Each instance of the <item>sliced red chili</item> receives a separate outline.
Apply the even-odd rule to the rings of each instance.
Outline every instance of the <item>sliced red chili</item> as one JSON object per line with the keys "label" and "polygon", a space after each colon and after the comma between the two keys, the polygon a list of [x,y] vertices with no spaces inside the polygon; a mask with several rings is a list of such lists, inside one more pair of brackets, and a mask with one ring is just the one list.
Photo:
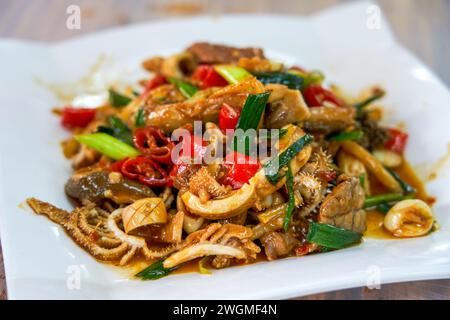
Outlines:
{"label": "sliced red chili", "polygon": [[337,175],[336,171],[332,170],[327,170],[323,171],[318,171],[317,174],[318,177],[328,182],[333,180],[336,179]]}
{"label": "sliced red chili", "polygon": [[128,160],[128,158],[124,158],[124,159],[117,161],[113,162],[110,166],[110,170],[114,172],[122,172],[122,169],[124,162]]}
{"label": "sliced red chili", "polygon": [[159,163],[166,164],[171,164],[171,152],[174,146],[174,144],[158,127],[152,126],[148,126],[143,128],[139,128],[134,132],[133,141],[135,146],[139,150],[145,155],[149,156],[153,160]]}
{"label": "sliced red chili", "polygon": [[252,178],[261,167],[261,166],[257,159],[237,152],[232,152],[226,156],[225,160],[224,165],[227,171],[225,175],[220,181],[223,185],[230,185],[234,189],[239,189]]}
{"label": "sliced red chili", "polygon": [[68,106],[63,109],[61,123],[64,127],[68,129],[72,129],[78,127],[86,127],[94,118],[96,113],[96,109],[86,108],[76,108]]}
{"label": "sliced red chili", "polygon": [[319,85],[309,85],[304,92],[304,96],[305,100],[309,107],[315,107],[322,106],[324,102],[329,102],[334,104],[337,106],[343,106],[343,102],[338,98],[330,91],[324,88]]}
{"label": "sliced red chili", "polygon": [[148,81],[145,88],[144,93],[146,93],[164,84],[166,84],[168,83],[166,78],[164,76],[160,75],[156,75],[155,77]]}
{"label": "sliced red chili", "polygon": [[228,129],[235,129],[236,126],[239,119],[240,114],[240,110],[232,107],[227,104],[223,104],[219,113],[219,128],[224,131]]}
{"label": "sliced red chili", "polygon": [[205,89],[211,87],[222,87],[228,85],[228,83],[220,74],[215,71],[213,66],[209,65],[199,65],[192,75],[192,79],[199,81],[201,89]]}
{"label": "sliced red chili", "polygon": [[388,131],[389,139],[385,144],[386,148],[398,153],[403,153],[407,142],[408,140],[408,134],[398,129],[393,128],[389,128]]}
{"label": "sliced red chili", "polygon": [[146,156],[138,156],[138,157],[127,160],[123,162],[121,170],[122,174],[127,178],[137,180],[142,183],[151,187],[160,187],[168,185],[169,181],[170,180],[166,171],[153,160]]}

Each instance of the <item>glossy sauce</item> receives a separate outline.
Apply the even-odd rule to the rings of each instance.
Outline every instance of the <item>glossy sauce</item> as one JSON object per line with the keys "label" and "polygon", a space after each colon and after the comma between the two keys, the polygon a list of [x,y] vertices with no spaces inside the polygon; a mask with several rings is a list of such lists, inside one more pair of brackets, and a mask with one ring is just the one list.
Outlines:
{"label": "glossy sauce", "polygon": [[[384,214],[375,210],[367,210],[367,219],[366,217],[367,229],[363,236],[367,238],[386,239],[402,239],[394,236],[383,227]],[[427,195],[424,185],[417,176],[411,166],[404,160],[402,165],[398,168],[394,170],[400,177],[403,180],[412,186],[417,190],[415,197],[424,201],[431,206],[435,201],[435,199]],[[372,194],[380,194],[389,192],[373,177],[370,175],[371,189]]]}
{"label": "glossy sauce", "polygon": [[[369,238],[391,240],[398,240],[403,239],[394,236],[383,227],[384,214],[375,210],[367,210],[367,219],[366,217],[367,228],[364,237]],[[414,172],[411,166],[406,161],[398,168],[394,170],[401,178],[403,180],[412,186],[417,190],[416,197],[428,203],[430,206],[434,203],[435,199],[428,196],[426,192],[423,184]],[[185,263],[170,274],[176,274],[193,273],[199,273],[199,263],[200,259],[196,259]],[[143,259],[138,259],[128,267],[127,270],[130,274],[131,277],[151,264],[147,261]],[[371,185],[371,190],[372,194],[389,193],[377,180],[374,176],[369,176]],[[257,256],[255,263],[267,261],[264,251],[263,249]],[[214,272],[215,269],[209,264],[205,264],[204,267]],[[232,264],[231,267],[243,265],[244,264],[238,262]]]}

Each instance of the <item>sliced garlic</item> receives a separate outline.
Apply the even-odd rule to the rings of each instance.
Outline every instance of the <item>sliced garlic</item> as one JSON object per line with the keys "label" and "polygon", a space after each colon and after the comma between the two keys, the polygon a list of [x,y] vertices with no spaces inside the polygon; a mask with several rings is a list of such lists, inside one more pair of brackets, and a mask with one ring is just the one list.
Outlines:
{"label": "sliced garlic", "polygon": [[424,201],[416,199],[410,199],[408,200],[403,200],[392,207],[386,215],[384,219],[384,227],[396,237],[416,237],[425,235],[431,230],[434,221],[432,212],[429,206]]}
{"label": "sliced garlic", "polygon": [[389,168],[395,168],[399,167],[402,163],[403,159],[401,155],[395,152],[382,148],[378,149],[374,149],[372,153],[375,157],[377,159],[386,167]]}

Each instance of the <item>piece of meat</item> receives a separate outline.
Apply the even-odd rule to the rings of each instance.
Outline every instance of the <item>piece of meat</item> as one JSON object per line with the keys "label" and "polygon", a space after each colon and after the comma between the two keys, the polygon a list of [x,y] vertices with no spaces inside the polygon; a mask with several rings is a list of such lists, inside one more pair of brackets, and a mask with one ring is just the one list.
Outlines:
{"label": "piece of meat", "polygon": [[233,107],[241,109],[246,101],[248,94],[255,94],[264,92],[264,86],[255,78],[251,78],[234,85],[227,86],[211,94],[204,98],[192,99],[179,103],[161,105],[151,103],[144,106],[146,125],[151,125],[156,126],[168,133],[187,124],[191,124],[195,121],[212,122],[217,123],[220,110],[224,103]]}
{"label": "piece of meat", "polygon": [[262,49],[258,48],[238,48],[222,45],[211,44],[204,42],[195,43],[185,50],[191,53],[198,62],[202,64],[221,64],[234,63],[238,62],[240,58],[250,58],[255,57],[264,58],[264,54]]}
{"label": "piece of meat", "polygon": [[292,250],[295,247],[299,245],[299,241],[295,238],[289,234],[282,233],[278,232],[271,232],[261,237],[261,242],[264,247],[266,256],[267,256],[268,260],[274,260],[280,257],[288,255]]}
{"label": "piece of meat", "polygon": [[383,146],[389,138],[387,132],[387,130],[381,127],[378,122],[370,119],[368,112],[363,112],[359,124],[361,129],[364,133],[363,139],[359,142],[362,146],[369,150],[372,150],[378,146]]}
{"label": "piece of meat", "polygon": [[189,181],[189,191],[198,196],[206,202],[212,197],[217,197],[226,195],[230,190],[226,187],[218,183],[215,178],[211,175],[206,167],[201,167],[192,177]]}
{"label": "piece of meat", "polygon": [[355,109],[351,108],[335,107],[314,107],[310,109],[310,116],[308,120],[304,124],[305,131],[324,133],[329,133],[337,131],[341,131],[354,124],[355,113]]}
{"label": "piece of meat", "polygon": [[269,111],[266,120],[266,126],[269,128],[281,128],[286,125],[292,123],[299,124],[309,118],[310,114],[309,110],[299,90],[292,90],[283,85],[277,84],[270,84],[265,86],[266,90],[271,92],[269,99]]}
{"label": "piece of meat", "polygon": [[333,189],[331,193],[327,195],[320,206],[318,222],[329,224],[341,228],[360,233],[364,232],[366,227],[366,214],[363,208],[365,197],[364,190],[360,184],[359,178],[355,177],[350,177],[344,174],[338,178],[338,185]]}
{"label": "piece of meat", "polygon": [[82,203],[86,203],[90,202],[97,203],[105,199],[109,199],[119,204],[127,203],[131,203],[139,199],[149,197],[156,197],[155,193],[148,187],[132,180],[123,177],[120,173],[105,171],[94,171],[91,172],[76,174],[69,179],[65,186],[65,191],[67,195],[78,200]]}

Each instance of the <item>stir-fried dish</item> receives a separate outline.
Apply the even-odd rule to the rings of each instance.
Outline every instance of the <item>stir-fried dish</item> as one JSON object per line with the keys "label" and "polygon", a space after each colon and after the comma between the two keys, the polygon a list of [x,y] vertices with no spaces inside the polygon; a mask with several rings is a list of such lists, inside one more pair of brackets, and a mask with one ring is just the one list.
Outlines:
{"label": "stir-fried dish", "polygon": [[210,268],[223,268],[260,261],[327,252],[359,244],[375,212],[378,218],[376,227],[393,238],[427,236],[435,227],[430,201],[402,156],[409,136],[402,130],[381,125],[382,108],[375,103],[386,94],[378,87],[370,88],[357,98],[348,97],[335,86],[325,86],[322,72],[306,70],[298,66],[288,66],[269,60],[260,48],[237,48],[206,43],[196,43],[182,52],[168,57],[153,57],[143,62],[143,67],[153,74],[142,82],[140,91],[109,89],[109,101],[96,108],[78,108],[67,106],[58,110],[62,125],[73,133],[62,144],[64,155],[71,160],[74,172],[65,185],[65,192],[77,207],[69,212],[34,198],[26,200],[35,213],[46,216],[64,229],[74,242],[99,261],[128,266],[137,261],[146,261],[149,266],[135,276],[144,279],[158,279],[188,264],[197,264],[201,273],[208,273]]}

